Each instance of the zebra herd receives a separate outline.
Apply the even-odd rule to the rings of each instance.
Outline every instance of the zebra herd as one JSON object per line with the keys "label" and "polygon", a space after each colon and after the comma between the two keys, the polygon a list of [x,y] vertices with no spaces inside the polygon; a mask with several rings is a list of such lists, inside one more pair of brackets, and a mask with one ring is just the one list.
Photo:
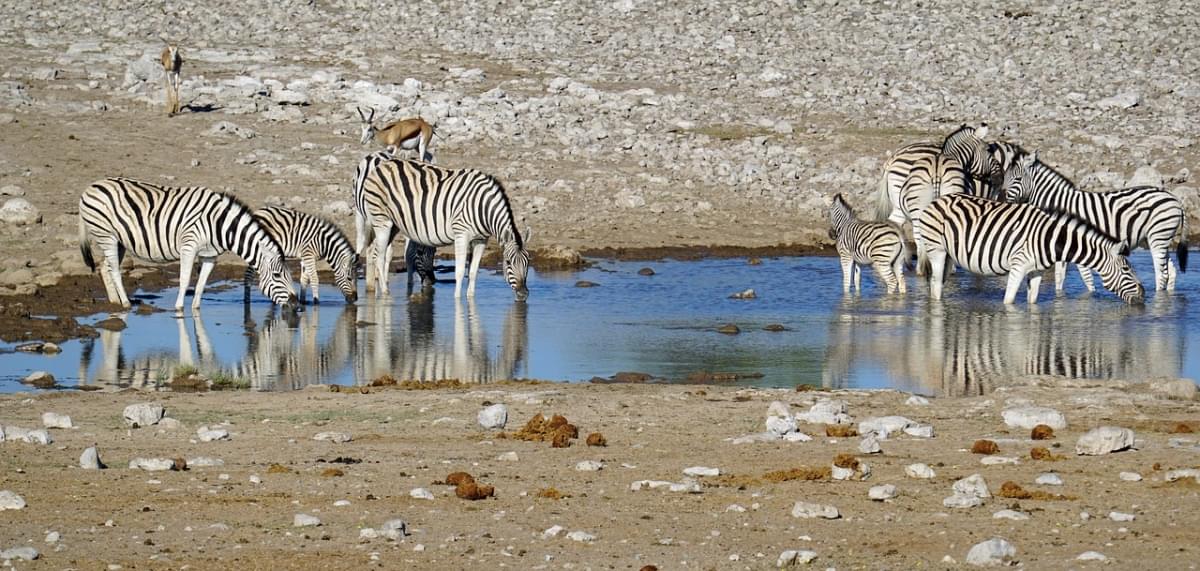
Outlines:
{"label": "zebra herd", "polygon": [[1129,251],[1139,246],[1149,248],[1154,264],[1156,290],[1174,290],[1177,270],[1169,255],[1170,244],[1179,233],[1176,255],[1180,271],[1187,271],[1187,220],[1180,200],[1162,187],[1138,186],[1104,192],[1079,191],[1068,179],[1014,143],[986,141],[987,125],[977,128],[964,125],[946,137],[942,144],[922,143],[901,148],[886,160],[877,198],[876,222],[860,221],[839,194],[829,207],[830,237],[835,240],[843,271],[843,291],[858,285],[859,265],[873,265],[890,294],[895,288],[904,293],[902,224],[910,223],[917,256],[917,275],[929,275],[931,298],[941,299],[945,271],[951,262],[975,274],[1008,277],[1004,303],[1012,305],[1021,286],[1026,283],[1028,303],[1036,303],[1043,271],[1055,266],[1057,291],[1062,291],[1067,262],[1076,264],[1087,288],[1092,291],[1091,270],[1099,272],[1103,285],[1129,304],[1144,303],[1144,289],[1128,262]]}
{"label": "zebra herd", "polygon": [[[201,261],[191,308],[198,311],[206,282],[219,254],[230,251],[248,262],[247,283],[256,274],[258,286],[274,304],[293,308],[306,299],[306,287],[312,288],[314,304],[319,302],[316,262],[322,258],[332,267],[336,284],[349,303],[357,300],[357,272],[367,251],[367,290],[386,296],[392,239],[401,234],[408,239],[406,254],[410,285],[414,269],[426,284],[433,283],[433,256],[438,246],[455,245],[455,296],[459,298],[464,277],[468,278],[467,297],[474,295],[479,264],[486,241],[494,235],[503,247],[503,273],[519,302],[528,297],[526,281],[530,258],[521,234],[503,186],[494,177],[472,169],[445,169],[423,161],[398,159],[389,152],[377,152],[364,157],[355,175],[353,191],[357,240],[354,246],[340,229],[320,217],[273,205],[255,211],[232,195],[200,187],[173,188],[124,178],[108,178],[93,183],[81,196],[79,206],[79,245],[85,264],[94,272],[98,265],[93,256],[93,244],[102,254],[100,273],[110,302],[128,308],[132,306],[119,272],[125,252],[152,262],[180,261],[180,287],[174,310],[181,313],[194,262]],[[296,294],[284,258],[301,260],[300,297]],[[463,271],[469,259],[469,276]]]}

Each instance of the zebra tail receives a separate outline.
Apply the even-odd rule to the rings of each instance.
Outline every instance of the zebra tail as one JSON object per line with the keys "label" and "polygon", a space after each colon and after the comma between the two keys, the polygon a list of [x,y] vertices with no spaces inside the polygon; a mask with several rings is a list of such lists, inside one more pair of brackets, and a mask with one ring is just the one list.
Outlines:
{"label": "zebra tail", "polygon": [[96,266],[91,247],[91,238],[84,221],[81,217],[79,224],[79,246],[83,261],[87,266],[91,272],[95,272]]}
{"label": "zebra tail", "polygon": [[1177,259],[1179,266],[1181,272],[1186,272],[1188,256],[1188,241],[1187,218],[1187,214],[1185,213],[1180,227],[1181,235],[1176,251]]}
{"label": "zebra tail", "polygon": [[892,206],[888,190],[888,180],[886,168],[885,168],[879,184],[878,193],[876,198],[875,213],[875,221],[881,221],[886,220],[890,217],[892,210]]}

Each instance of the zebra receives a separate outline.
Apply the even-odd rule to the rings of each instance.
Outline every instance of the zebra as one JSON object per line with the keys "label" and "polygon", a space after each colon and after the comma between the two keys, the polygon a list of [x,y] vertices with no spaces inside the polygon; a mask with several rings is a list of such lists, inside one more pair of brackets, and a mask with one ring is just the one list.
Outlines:
{"label": "zebra", "polygon": [[[940,153],[921,158],[914,162],[908,176],[900,190],[900,199],[905,219],[915,221],[923,209],[940,196],[962,193],[969,193],[972,189],[969,176],[959,161],[945,154]],[[914,223],[912,233],[917,252],[916,275],[923,276],[928,275],[928,262],[919,229]]]}
{"label": "zebra", "polygon": [[[359,259],[365,261],[365,288],[368,293],[374,291],[378,281],[387,279],[386,273],[376,278],[375,273],[377,267],[389,268],[394,252],[389,238],[385,259],[381,263],[377,262],[375,248],[363,250],[374,238],[374,228],[366,223],[365,204],[362,195],[363,182],[367,173],[371,172],[379,161],[391,159],[395,155],[389,151],[380,151],[368,155],[361,160],[356,170],[353,187],[353,201],[355,205],[355,215],[356,237],[355,251],[359,253]],[[412,280],[414,272],[420,277],[423,286],[432,286],[436,281],[434,274],[434,257],[436,253],[436,247],[422,245],[406,238],[405,255],[408,292],[412,292]],[[399,229],[392,229],[392,237]]]}
{"label": "zebra", "polygon": [[1008,169],[1018,160],[1029,154],[1017,144],[1004,141],[996,141],[988,144],[988,154],[991,158],[991,169],[990,180],[991,188],[995,190],[994,195],[989,197],[998,200],[1003,200],[1006,192],[1003,183],[1004,176]]}
{"label": "zebra", "polygon": [[[470,280],[466,295],[473,296],[477,281],[478,267],[487,238],[495,236],[501,245],[504,275],[519,302],[528,297],[526,282],[529,260],[526,242],[518,231],[510,203],[500,182],[492,176],[470,169],[447,169],[419,161],[395,159],[375,152],[360,163],[355,188],[356,227],[359,247],[365,244],[368,225],[374,236],[377,294],[388,295],[386,273],[392,239],[400,232],[419,245],[435,247],[453,244],[455,248],[455,296],[460,297],[464,275]],[[465,267],[469,260],[469,276]]]}
{"label": "zebra", "polygon": [[138,258],[156,262],[180,261],[180,286],[174,310],[181,314],[194,260],[199,257],[201,264],[192,303],[193,312],[198,311],[206,281],[220,252],[231,251],[245,260],[257,271],[259,287],[274,303],[293,309],[298,303],[290,274],[283,262],[283,255],[279,246],[255,219],[250,209],[233,196],[201,187],[166,187],[124,178],[109,178],[95,182],[82,194],[79,204],[79,230],[80,250],[85,264],[94,272],[96,267],[91,248],[93,240],[103,253],[105,267],[100,273],[110,302],[128,308],[132,306],[121,281],[120,264],[127,248]]}
{"label": "zebra", "polygon": [[[311,286],[314,305],[319,303],[319,284],[317,270],[317,260],[326,260],[333,270],[335,283],[349,304],[357,300],[357,275],[358,257],[349,240],[337,226],[322,218],[280,206],[267,206],[254,212],[254,216],[261,226],[280,246],[285,257],[300,259],[300,287],[299,300],[304,303],[307,298],[306,286]],[[246,291],[248,296],[250,280],[254,270],[248,266],[246,273]]]}
{"label": "zebra", "polygon": [[961,171],[969,173],[963,180],[958,173],[946,173],[944,177],[953,177],[957,186],[978,194],[977,189],[984,189],[994,170],[987,144],[984,140],[988,133],[988,126],[984,123],[978,128],[963,124],[940,143],[918,143],[905,146],[890,154],[884,164],[876,205],[876,221],[888,220],[900,226],[913,220],[903,208],[902,189],[916,165],[922,162],[928,170],[928,164],[938,155],[944,155],[957,163]]}
{"label": "zebra", "polygon": [[861,265],[871,265],[885,284],[889,294],[897,290],[901,293],[907,292],[903,274],[903,267],[908,257],[903,238],[898,228],[891,223],[879,222],[866,222],[858,220],[853,210],[839,193],[833,197],[829,212],[830,222],[829,237],[835,241],[842,268],[844,293],[849,293],[852,280],[857,291],[861,292]]}
{"label": "zebra", "polygon": [[1059,261],[1068,261],[1098,269],[1104,286],[1129,304],[1143,304],[1144,290],[1129,265],[1127,246],[1078,217],[1065,213],[1051,214],[1030,205],[993,201],[964,194],[957,194],[938,198],[922,213],[916,224],[920,229],[933,270],[930,282],[932,299],[941,300],[946,257],[971,272],[983,275],[1008,275],[1004,304],[1012,304],[1021,285],[1028,275],[1028,303],[1035,304],[1042,271]]}
{"label": "zebra", "polygon": [[[1142,246],[1149,248],[1154,264],[1156,290],[1175,290],[1176,268],[1169,258],[1170,243],[1178,232],[1180,236],[1176,251],[1180,271],[1186,271],[1188,254],[1188,239],[1186,217],[1179,199],[1161,187],[1139,186],[1112,191],[1090,192],[1078,190],[1070,180],[1050,167],[1039,161],[1036,152],[1018,159],[1005,173],[1006,199],[1012,202],[1026,202],[1043,210],[1067,212],[1082,217],[1102,231],[1119,240],[1130,249]],[[1079,272],[1087,288],[1094,291],[1090,270],[1084,265],[1079,265]],[[1065,275],[1065,263],[1056,267],[1056,290],[1061,291]]]}

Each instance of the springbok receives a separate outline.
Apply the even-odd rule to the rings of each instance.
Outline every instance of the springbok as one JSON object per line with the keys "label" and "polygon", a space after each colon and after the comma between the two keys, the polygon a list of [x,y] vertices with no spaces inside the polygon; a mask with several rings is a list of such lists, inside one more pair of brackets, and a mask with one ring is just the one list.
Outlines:
{"label": "springbok", "polygon": [[425,162],[434,162],[429,148],[434,132],[433,126],[419,117],[408,118],[395,121],[381,128],[377,128],[373,121],[377,110],[372,107],[368,116],[360,106],[358,112],[362,121],[362,129],[361,144],[365,145],[369,143],[372,138],[388,147],[389,152],[395,155],[398,149],[411,150],[417,149],[419,159]]}
{"label": "springbok", "polygon": [[165,73],[164,77],[165,85],[167,111],[169,116],[180,112],[181,108],[179,93],[180,85],[180,73],[183,61],[177,44],[164,40],[166,44],[160,55],[160,61]]}

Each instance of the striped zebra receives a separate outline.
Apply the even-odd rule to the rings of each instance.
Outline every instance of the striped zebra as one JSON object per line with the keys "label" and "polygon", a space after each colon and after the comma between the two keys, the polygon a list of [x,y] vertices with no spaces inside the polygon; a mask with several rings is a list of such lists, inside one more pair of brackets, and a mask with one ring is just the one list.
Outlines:
{"label": "striped zebra", "polygon": [[971,272],[983,275],[1008,275],[1004,303],[1012,304],[1022,283],[1028,277],[1028,303],[1036,303],[1042,272],[1056,262],[1067,261],[1098,269],[1104,286],[1130,304],[1143,304],[1144,292],[1126,257],[1129,248],[1085,221],[1070,214],[1050,214],[1030,205],[999,202],[962,194],[938,198],[922,213],[916,224],[920,229],[933,270],[930,282],[932,299],[941,300],[946,257]]}
{"label": "striped zebra", "polygon": [[1029,154],[1017,144],[1004,141],[996,141],[988,144],[988,154],[991,158],[991,187],[995,190],[994,195],[988,197],[998,200],[1005,199],[1005,189],[1003,181],[1006,172],[1017,160]]}
{"label": "striped zebra", "polygon": [[[945,154],[936,154],[919,159],[913,164],[908,176],[900,191],[900,199],[905,219],[915,221],[923,210],[935,199],[941,196],[971,192],[970,177],[959,161]],[[928,261],[919,228],[914,223],[912,233],[917,252],[917,262],[916,273],[920,276],[928,275]]]}
{"label": "striped zebra", "polygon": [[[944,139],[942,143],[919,143],[905,146],[892,153],[885,161],[876,204],[876,220],[888,220],[898,225],[915,220],[903,206],[902,191],[914,169],[920,164],[924,170],[938,176],[936,182],[925,180],[925,193],[934,192],[927,199],[931,201],[938,196],[938,188],[928,189],[928,185],[945,186],[948,193],[960,188],[982,196],[979,190],[986,190],[994,169],[987,144],[984,140],[989,130],[986,124],[976,128],[964,124]],[[956,163],[957,170],[937,169],[932,165],[937,162]],[[938,154],[950,159],[945,161],[936,161]]]}
{"label": "striped zebra", "polygon": [[[380,279],[387,280],[387,275],[376,276],[377,267],[390,268],[393,252],[391,241],[400,229],[393,227],[390,231],[385,259],[381,262],[377,261],[375,248],[366,248],[374,239],[374,227],[366,223],[367,219],[362,191],[366,175],[372,171],[379,162],[394,158],[394,154],[389,151],[380,151],[368,155],[361,160],[356,170],[353,187],[353,200],[355,207],[356,242],[355,249],[365,263],[365,288],[367,292],[373,292]],[[405,238],[405,256],[408,292],[412,292],[412,280],[414,272],[420,277],[423,286],[432,286],[436,281],[434,274],[434,257],[436,253],[436,247],[425,246]]]}
{"label": "striped zebra", "polygon": [[[307,298],[306,286],[312,287],[313,304],[319,303],[319,284],[317,266],[319,260],[327,261],[334,273],[334,281],[349,304],[357,300],[357,273],[358,257],[349,240],[339,228],[325,219],[291,209],[269,205],[254,212],[254,216],[262,227],[280,246],[285,257],[300,259],[300,301],[305,302]],[[255,270],[246,268],[246,291],[248,296],[250,278]]]}
{"label": "striped zebra", "polygon": [[206,282],[219,254],[228,250],[243,258],[258,274],[259,287],[274,303],[290,307],[297,305],[290,274],[285,265],[280,247],[255,219],[250,209],[231,195],[199,187],[174,188],[122,178],[110,178],[95,182],[81,195],[79,206],[79,228],[80,248],[85,264],[94,271],[96,266],[91,249],[93,240],[103,253],[105,266],[101,271],[109,301],[129,308],[131,304],[122,283],[119,268],[126,249],[139,258],[155,262],[180,261],[180,284],[175,309],[181,313],[194,261],[199,258],[201,265],[192,304],[193,312],[198,310]]}
{"label": "striped zebra", "polygon": [[[501,245],[504,275],[519,302],[528,297],[526,282],[529,260],[524,240],[518,231],[510,203],[500,182],[492,176],[470,169],[447,169],[418,161],[394,159],[382,153],[375,153],[363,159],[356,174],[355,203],[358,246],[364,246],[369,230],[374,236],[377,293],[388,295],[386,276],[392,238],[399,234],[420,245],[431,247],[455,245],[455,297],[460,296],[464,276],[469,278],[466,296],[473,296],[477,281],[478,267],[487,238],[495,236]],[[469,275],[464,271],[469,259]]]}
{"label": "striped zebra", "polygon": [[908,257],[903,238],[898,228],[893,224],[882,222],[865,222],[857,219],[854,211],[845,201],[840,193],[833,198],[829,211],[830,222],[829,237],[835,241],[841,263],[843,278],[843,291],[849,294],[852,280],[856,290],[861,292],[861,266],[869,265],[873,267],[890,294],[897,290],[901,293],[907,292],[903,274],[903,267]]}
{"label": "striped zebra", "polygon": [[[1162,187],[1140,186],[1105,192],[1088,192],[1079,190],[1064,176],[1038,160],[1036,152],[1018,159],[1005,173],[1006,200],[1031,204],[1043,210],[1067,212],[1079,216],[1132,249],[1140,246],[1149,248],[1154,264],[1156,290],[1175,290],[1176,268],[1169,258],[1170,244],[1178,232],[1180,236],[1176,252],[1180,271],[1186,271],[1188,239],[1185,215],[1180,200]],[[1094,290],[1090,271],[1085,264],[1078,267],[1082,279],[1089,290]],[[1065,264],[1056,267],[1056,289],[1061,291],[1065,275]]]}

